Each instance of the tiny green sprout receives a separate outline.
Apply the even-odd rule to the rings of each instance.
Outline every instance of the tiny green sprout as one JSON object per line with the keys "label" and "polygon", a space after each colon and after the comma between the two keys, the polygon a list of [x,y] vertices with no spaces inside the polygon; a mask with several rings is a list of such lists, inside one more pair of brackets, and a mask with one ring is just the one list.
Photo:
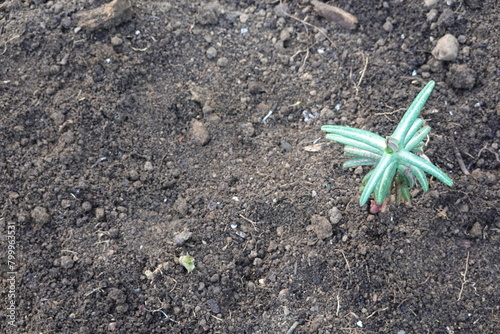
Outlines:
{"label": "tiny green sprout", "polygon": [[343,163],[343,168],[363,166],[376,166],[362,179],[360,205],[364,205],[372,195],[373,197],[371,212],[374,213],[385,210],[393,194],[397,203],[410,200],[410,190],[418,182],[424,191],[428,191],[429,185],[425,173],[430,174],[449,186],[453,185],[453,180],[440,169],[431,163],[423,153],[424,140],[432,129],[424,124],[424,120],[418,117],[435,85],[435,81],[430,81],[420,92],[411,104],[393,133],[385,139],[378,135],[368,131],[345,126],[329,125],[322,126],[322,131],[328,132],[326,139],[346,145],[343,152],[352,158]]}
{"label": "tiny green sprout", "polygon": [[175,235],[173,239],[174,243],[178,245],[182,245],[190,238],[192,234],[189,230],[185,229],[183,231]]}
{"label": "tiny green sprout", "polygon": [[188,272],[189,273],[193,271],[195,267],[194,263],[195,259],[188,254],[185,255],[181,256],[180,256],[178,260],[179,262]]}

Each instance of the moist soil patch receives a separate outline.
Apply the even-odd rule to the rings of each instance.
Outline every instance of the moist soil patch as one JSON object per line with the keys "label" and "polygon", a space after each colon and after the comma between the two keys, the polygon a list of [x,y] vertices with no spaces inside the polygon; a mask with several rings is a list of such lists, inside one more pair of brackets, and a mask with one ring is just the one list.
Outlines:
{"label": "moist soil patch", "polygon": [[[88,1],[0,0],[0,57],[1,277],[1,332],[24,333],[489,333],[500,333],[499,117],[499,8],[496,1],[364,1],[341,0],[330,3],[352,14],[358,22],[346,24],[337,16],[330,21],[315,10],[315,1],[200,1]],[[360,182],[369,167],[343,170],[342,146],[325,140],[320,128],[324,124],[349,125],[388,136],[420,89],[431,79],[437,84],[421,115],[433,129],[424,148],[427,156],[456,182],[451,188],[431,178],[429,193],[415,189],[412,201],[374,216],[358,204]],[[448,60],[437,60],[432,50],[446,33],[455,36],[459,50]],[[188,254],[196,260],[191,273],[178,263],[178,257]]]}

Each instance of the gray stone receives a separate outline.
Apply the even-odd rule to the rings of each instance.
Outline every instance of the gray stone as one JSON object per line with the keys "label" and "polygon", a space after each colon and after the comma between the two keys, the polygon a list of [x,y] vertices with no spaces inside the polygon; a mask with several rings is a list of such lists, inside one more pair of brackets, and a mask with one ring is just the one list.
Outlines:
{"label": "gray stone", "polygon": [[101,207],[97,208],[96,207],[95,214],[97,220],[102,220],[104,219],[106,215],[105,213],[105,209]]}
{"label": "gray stone", "polygon": [[224,57],[222,57],[217,60],[217,64],[219,67],[223,67],[227,66],[229,61],[228,58]]}
{"label": "gray stone", "polygon": [[293,148],[293,146],[286,140],[282,140],[280,144],[283,150],[284,148],[285,152],[291,152]]}
{"label": "gray stone", "polygon": [[210,135],[207,129],[203,123],[201,121],[194,119],[191,123],[191,133],[195,142],[202,145],[206,145],[210,140]]}
{"label": "gray stone", "polygon": [[333,225],[337,225],[340,221],[342,219],[342,215],[340,211],[339,211],[337,207],[332,207],[328,212],[330,223]]}
{"label": "gray stone", "polygon": [[213,47],[209,47],[206,52],[207,58],[210,59],[214,59],[217,55],[217,50]]}
{"label": "gray stone", "polygon": [[437,22],[438,26],[447,27],[448,27],[454,24],[455,20],[454,13],[450,8],[445,8],[442,13],[439,17]]}
{"label": "gray stone", "polygon": [[439,0],[423,0],[425,6],[429,8],[431,8],[437,5],[437,4]]}
{"label": "gray stone", "polygon": [[65,269],[71,269],[74,265],[74,261],[72,257],[70,256],[62,256],[60,259],[60,266]]}
{"label": "gray stone", "polygon": [[432,51],[432,54],[436,59],[444,61],[453,61],[457,58],[459,49],[459,44],[457,40],[454,36],[450,34],[446,34],[438,40],[437,44]]}
{"label": "gray stone", "polygon": [[318,238],[319,239],[326,239],[332,236],[333,235],[333,231],[332,226],[328,219],[322,216],[318,215],[313,215],[311,218],[311,225],[312,229]]}
{"label": "gray stone", "polygon": [[150,172],[154,170],[154,169],[153,165],[151,161],[146,161],[144,165],[144,170],[148,172]]}
{"label": "gray stone", "polygon": [[482,227],[480,223],[479,222],[475,222],[477,223],[474,223],[470,231],[470,235],[475,238],[479,238],[482,237]]}
{"label": "gray stone", "polygon": [[186,216],[188,211],[188,206],[187,202],[185,198],[180,197],[175,201],[174,205],[174,209],[182,216]]}
{"label": "gray stone", "polygon": [[123,44],[123,40],[119,37],[117,36],[113,36],[110,41],[113,46],[118,46]]}
{"label": "gray stone", "polygon": [[383,25],[383,29],[387,32],[392,32],[393,28],[393,24],[389,21],[386,21]]}
{"label": "gray stone", "polygon": [[36,206],[31,212],[31,216],[33,220],[37,223],[39,223],[44,224],[49,222],[50,220],[50,216],[46,208],[40,206]]}

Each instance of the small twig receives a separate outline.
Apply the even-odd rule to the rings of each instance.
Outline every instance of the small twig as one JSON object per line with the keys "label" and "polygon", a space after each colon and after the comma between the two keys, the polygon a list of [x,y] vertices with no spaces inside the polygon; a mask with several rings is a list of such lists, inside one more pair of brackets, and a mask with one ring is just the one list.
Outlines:
{"label": "small twig", "polygon": [[306,49],[306,54],[303,60],[303,62],[298,71],[299,73],[303,72],[303,70],[306,64],[306,62],[309,56],[309,48]]}
{"label": "small twig", "polygon": [[387,310],[389,308],[387,307],[385,308],[383,308],[375,310],[375,311],[365,318],[368,319],[375,315],[376,313]]}
{"label": "small twig", "polygon": [[337,305],[336,314],[337,318],[339,316],[340,306],[340,301],[338,293],[337,295]]}
{"label": "small twig", "polygon": [[461,156],[460,152],[456,146],[452,148],[455,152],[455,157],[456,157],[458,161],[458,166],[459,164],[460,168],[464,174],[465,175],[470,175],[469,170],[468,172],[467,167],[465,167],[464,161],[462,158],[462,154]]}
{"label": "small twig", "polygon": [[240,217],[246,221],[252,224],[253,227],[255,231],[259,231],[258,230],[256,226],[257,222],[253,221],[246,217],[240,214],[239,215]]}
{"label": "small twig", "polygon": [[466,282],[466,277],[468,269],[468,265],[470,252],[467,252],[467,255],[465,265],[465,270],[463,274],[462,273],[463,278],[460,291],[458,296],[457,300],[458,302],[461,298],[463,292],[464,286],[465,285],[467,281]]}
{"label": "small twig", "polygon": [[164,315],[166,319],[172,322],[177,323],[179,322],[173,319],[164,312],[163,310],[159,309],[152,310],[148,309],[145,305],[142,305],[138,308],[141,310],[145,312],[154,313],[158,312]]}
{"label": "small twig", "polygon": [[478,152],[478,156],[477,158],[479,159],[483,151],[485,150],[491,153],[495,156],[497,162],[500,162],[500,155],[497,153],[486,147],[488,146],[486,145]]}
{"label": "small twig", "polygon": [[96,288],[91,291],[85,294],[84,293],[84,297],[87,297],[94,293],[98,291],[103,292],[102,288]]}
{"label": "small twig", "polygon": [[[407,110],[404,108],[399,108],[399,109],[389,112],[374,113],[372,114],[376,116],[383,115],[387,117],[387,115],[391,115]],[[391,107],[386,105],[386,107],[390,108]]]}
{"label": "small twig", "polygon": [[143,48],[139,48],[131,47],[132,50],[136,51],[143,52],[147,51],[148,47]]}
{"label": "small twig", "polygon": [[216,315],[211,314],[212,317],[219,321],[225,321],[223,319],[215,316]]}
{"label": "small twig", "polygon": [[363,68],[357,85],[355,85],[356,95],[357,96],[359,89],[360,86],[364,77],[368,64],[368,57],[364,57],[366,56],[362,53],[363,58],[365,59],[365,63]]}
{"label": "small twig", "polygon": [[300,323],[297,321],[293,323],[293,324],[287,332],[286,334],[292,334],[298,326]]}
{"label": "small twig", "polygon": [[342,252],[344,251],[340,249],[339,251],[340,251],[343,256],[344,259],[347,265],[347,267],[350,274],[351,272],[351,270],[349,262],[346,257],[344,252]]}
{"label": "small twig", "polygon": [[278,105],[278,103],[275,103],[266,116],[265,115],[261,121],[262,124],[266,123],[265,122],[272,114],[276,109]]}
{"label": "small twig", "polygon": [[470,174],[465,165],[460,152],[457,147],[454,139],[452,139],[454,148],[454,152],[459,164],[459,166],[464,175],[470,175]]}
{"label": "small twig", "polygon": [[[305,25],[315,28],[326,38],[330,41],[332,48],[335,44],[323,30],[323,29],[320,28],[301,19],[285,12],[284,10],[283,13],[283,14],[295,20],[304,24]],[[281,4],[281,1],[280,2]]]}

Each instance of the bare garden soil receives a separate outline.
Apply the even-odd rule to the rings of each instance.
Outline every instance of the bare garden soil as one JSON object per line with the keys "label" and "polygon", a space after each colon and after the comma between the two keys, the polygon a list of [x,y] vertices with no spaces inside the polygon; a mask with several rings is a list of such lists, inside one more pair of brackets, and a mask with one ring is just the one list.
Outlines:
{"label": "bare garden soil", "polygon": [[[106,1],[0,0],[0,160],[1,332],[24,333],[428,333],[500,333],[500,221],[499,217],[500,71],[499,7],[496,0],[406,1],[337,0],[330,3],[356,16],[355,29],[319,15],[311,1],[198,0],[117,2],[116,12],[107,12]],[[430,192],[414,191],[411,204],[393,205],[388,212],[373,215],[358,204],[360,180],[369,169],[343,170],[342,146],[325,140],[320,128],[324,124],[349,125],[388,136],[420,89],[431,79],[437,84],[422,114],[432,130],[424,153],[455,180],[452,188],[432,179]],[[459,41],[459,55],[452,61],[437,61],[430,52],[444,34],[453,34]],[[178,263],[179,256],[188,254],[196,260],[192,273]]]}

